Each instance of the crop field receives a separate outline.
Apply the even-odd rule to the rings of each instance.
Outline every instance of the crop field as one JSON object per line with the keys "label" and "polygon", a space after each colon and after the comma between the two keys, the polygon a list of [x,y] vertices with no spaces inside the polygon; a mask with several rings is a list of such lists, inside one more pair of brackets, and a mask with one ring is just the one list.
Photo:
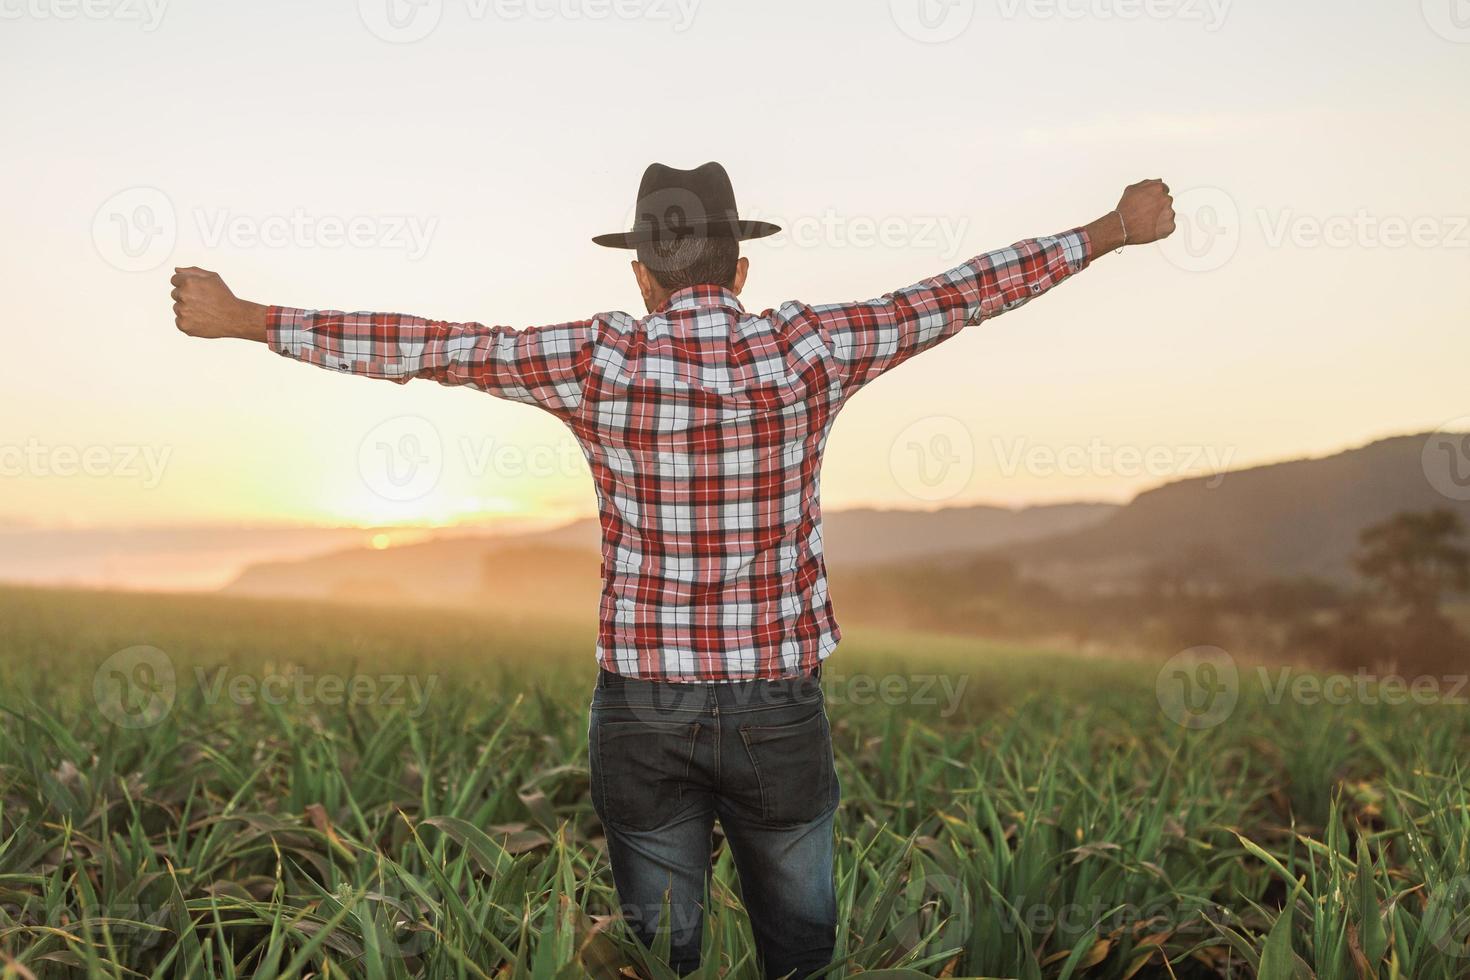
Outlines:
{"label": "crop field", "polygon": [[[455,978],[672,977],[658,949],[640,950],[619,921],[599,824],[588,799],[586,723],[594,671],[591,622],[505,621],[459,614],[228,599],[0,589],[0,977]],[[1316,697],[1316,678],[1243,664],[1202,728],[1181,727],[1159,692],[1174,680],[1155,663],[1104,661],[957,639],[851,631],[824,674],[844,801],[837,823],[838,955],[829,975],[1061,978],[1470,977],[1470,809],[1463,760],[1470,757],[1470,717],[1463,690],[1409,700],[1356,684],[1346,697]],[[754,977],[752,941],[730,857],[717,835],[702,976]]]}

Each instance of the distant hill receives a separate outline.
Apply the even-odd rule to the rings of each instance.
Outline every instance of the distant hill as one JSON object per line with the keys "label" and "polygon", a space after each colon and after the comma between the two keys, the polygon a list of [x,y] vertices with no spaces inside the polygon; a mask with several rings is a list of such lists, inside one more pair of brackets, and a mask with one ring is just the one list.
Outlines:
{"label": "distant hill", "polygon": [[[472,537],[441,539],[382,550],[355,548],[307,559],[253,564],[224,589],[244,595],[457,604],[472,603],[530,609],[586,608],[600,592],[597,522],[585,519],[548,532],[498,538]],[[1118,507],[1110,504],[1080,503],[1012,509],[988,506],[957,507],[928,512],[862,509],[834,512],[824,519],[826,548],[831,566],[856,567],[919,558],[941,551],[978,551],[1076,531],[1108,518]]]}
{"label": "distant hill", "polygon": [[600,556],[593,550],[527,543],[525,538],[466,537],[435,540],[383,550],[354,548],[308,559],[252,564],[222,591],[253,596],[461,605],[491,600],[497,606],[555,611],[563,607],[565,599],[596,597]]}
{"label": "distant hill", "polygon": [[213,590],[231,581],[244,566],[263,560],[304,558],[358,545],[373,536],[374,528],[263,527],[259,526],[228,527],[194,526],[131,528],[35,528],[12,522],[0,522],[0,581],[108,589]]}
{"label": "distant hill", "polygon": [[[929,556],[937,551],[960,549],[979,550],[1066,533],[1098,524],[1119,508],[1114,504],[1088,502],[1016,508],[974,505],[926,511],[860,508],[825,513],[823,521],[826,552],[832,562],[867,564]],[[550,531],[520,536],[514,540],[560,547],[598,549],[599,531],[596,520],[580,520]]]}
{"label": "distant hill", "polygon": [[824,545],[829,565],[840,567],[895,562],[952,550],[985,550],[1077,531],[1100,523],[1119,509],[1118,505],[1098,503],[1074,503],[1011,509],[985,505],[944,508],[932,511],[857,509],[834,512],[824,516]]}
{"label": "distant hill", "polygon": [[1224,573],[1249,579],[1309,576],[1342,582],[1354,578],[1351,562],[1361,529],[1400,512],[1447,508],[1457,511],[1470,527],[1470,502],[1455,501],[1436,491],[1426,476],[1422,457],[1429,434],[1389,438],[1331,456],[1279,463],[1168,484],[1144,493],[1094,526],[998,549],[998,553],[1016,560],[1024,574],[1073,591],[1099,591],[1136,581],[1151,568],[1192,562],[1215,564]]}
{"label": "distant hill", "polygon": [[[980,555],[1011,559],[1025,575],[1070,592],[1128,591],[1158,568],[1195,570],[1247,580],[1309,576],[1347,583],[1354,577],[1351,561],[1361,529],[1399,512],[1451,507],[1470,523],[1470,502],[1456,502],[1436,491],[1425,475],[1422,455],[1429,434],[1390,438],[1327,457],[1289,461],[1176,482],[1142,493],[1126,506],[1084,503],[1016,509],[976,506],[917,511],[859,509],[832,513],[825,517],[827,555],[835,574],[880,567],[966,562]],[[493,605],[511,608],[586,608],[598,595],[597,524],[587,519],[547,532],[500,538],[474,537],[440,539],[378,551],[356,548],[313,558],[252,565],[226,588],[229,592],[256,595]]]}

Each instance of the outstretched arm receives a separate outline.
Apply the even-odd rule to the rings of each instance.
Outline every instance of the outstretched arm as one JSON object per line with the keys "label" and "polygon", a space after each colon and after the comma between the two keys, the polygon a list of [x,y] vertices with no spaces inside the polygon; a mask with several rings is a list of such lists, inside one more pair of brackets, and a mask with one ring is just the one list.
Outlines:
{"label": "outstretched arm", "polygon": [[579,403],[592,337],[593,321],[520,329],[471,323],[453,323],[391,313],[316,311],[258,304],[237,299],[217,274],[196,268],[178,269],[172,280],[176,326],[187,335],[208,338],[236,338],[261,342],[283,355],[333,370],[402,383],[415,378],[428,378],[447,385],[467,385],[505,398],[538,405],[560,415],[575,411]]}
{"label": "outstretched arm", "polygon": [[1059,235],[1021,241],[1007,248],[980,255],[955,269],[871,301],[818,307],[813,310],[827,335],[845,387],[850,392],[898,364],[957,333],[960,329],[1019,307],[1083,269],[1096,258],[1123,246],[1155,242],[1174,231],[1174,214],[1169,190],[1162,180],[1148,180],[1127,187],[1116,209],[1095,221]]}

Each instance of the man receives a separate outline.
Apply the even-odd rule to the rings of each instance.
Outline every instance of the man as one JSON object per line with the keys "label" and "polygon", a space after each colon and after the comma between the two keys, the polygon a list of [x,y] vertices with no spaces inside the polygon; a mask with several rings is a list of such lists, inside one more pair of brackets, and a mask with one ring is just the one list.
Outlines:
{"label": "man", "polygon": [[604,825],[613,875],[625,916],[643,943],[667,929],[677,970],[697,967],[714,818],[729,841],[766,976],[807,976],[828,964],[834,944],[833,819],[840,792],[819,680],[821,664],[840,639],[827,592],[818,499],[819,467],[828,433],[839,410],[867,382],[962,329],[1034,299],[1114,248],[1159,240],[1174,230],[1172,201],[1162,180],[1127,187],[1117,208],[1088,225],[979,256],[953,270],[872,301],[813,307],[796,301],[755,315],[738,301],[749,269],[738,242],[779,232],[772,224],[740,219],[726,171],[712,162],[689,172],[653,164],[642,178],[633,230],[593,239],[601,245],[638,250],[631,267],[650,315],[603,313],[584,321],[519,330],[388,314],[305,310],[241,302],[213,272],[181,268],[173,278],[176,325],[189,336],[259,340],[280,354],[330,369],[401,382],[423,377],[537,405],[567,422],[590,461],[603,536],[598,678],[588,727],[592,802]]}

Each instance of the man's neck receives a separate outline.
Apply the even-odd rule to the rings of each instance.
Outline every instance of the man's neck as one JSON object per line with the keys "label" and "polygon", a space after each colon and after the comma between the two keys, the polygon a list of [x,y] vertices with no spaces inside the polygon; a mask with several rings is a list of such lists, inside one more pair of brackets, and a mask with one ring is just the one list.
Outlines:
{"label": "man's neck", "polygon": [[649,313],[658,313],[667,310],[676,299],[692,292],[705,295],[726,294],[733,297],[738,295],[731,284],[720,285],[702,283],[671,289],[660,288],[655,295],[644,297]]}

